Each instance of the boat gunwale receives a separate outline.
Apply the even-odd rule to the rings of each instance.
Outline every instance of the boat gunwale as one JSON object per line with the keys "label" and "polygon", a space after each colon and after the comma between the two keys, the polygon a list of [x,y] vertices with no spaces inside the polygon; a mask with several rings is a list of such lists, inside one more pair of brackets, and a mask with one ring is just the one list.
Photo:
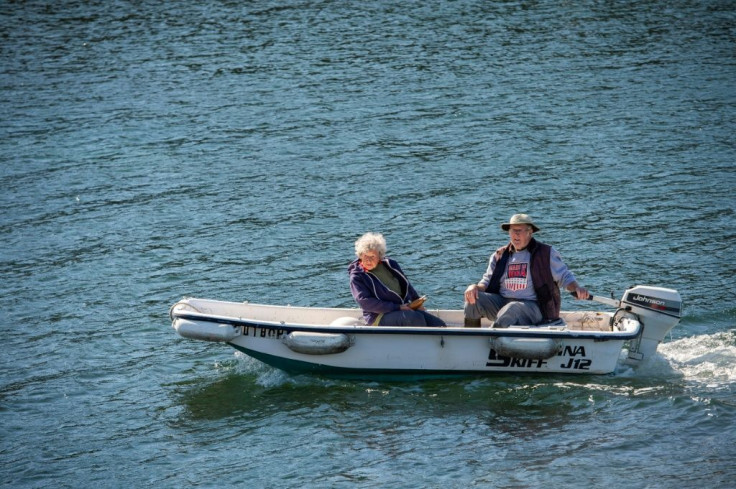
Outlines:
{"label": "boat gunwale", "polygon": [[274,329],[287,332],[298,331],[305,331],[317,333],[370,334],[415,334],[445,336],[469,336],[543,338],[562,338],[591,339],[599,341],[631,340],[640,336],[642,329],[641,321],[637,321],[637,327],[631,332],[595,331],[583,331],[564,329],[552,329],[560,326],[529,326],[502,328],[428,327],[390,326],[373,326],[365,325],[345,326],[315,325],[246,319],[187,311],[172,311],[172,319],[177,318],[187,320],[209,322],[234,326]]}

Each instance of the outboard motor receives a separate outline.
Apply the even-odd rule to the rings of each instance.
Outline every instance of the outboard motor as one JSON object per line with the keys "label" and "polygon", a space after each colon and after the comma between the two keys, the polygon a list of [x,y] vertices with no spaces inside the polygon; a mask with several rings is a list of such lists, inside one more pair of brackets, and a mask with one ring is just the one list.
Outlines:
{"label": "outboard motor", "polygon": [[682,312],[682,303],[681,296],[676,290],[649,286],[636,286],[625,291],[621,303],[620,307],[637,315],[642,325],[642,331],[639,337],[630,343],[628,356],[625,363],[632,365],[637,365],[643,360],[653,356],[659,344],[670,330],[679,323]]}

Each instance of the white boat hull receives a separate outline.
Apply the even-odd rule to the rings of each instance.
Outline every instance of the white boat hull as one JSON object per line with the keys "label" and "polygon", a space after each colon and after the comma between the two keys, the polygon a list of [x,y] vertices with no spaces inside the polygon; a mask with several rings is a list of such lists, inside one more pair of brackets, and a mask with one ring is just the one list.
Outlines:
{"label": "white boat hull", "polygon": [[461,375],[496,372],[576,373],[603,374],[612,372],[616,367],[625,339],[612,339],[605,341],[590,339],[560,338],[558,352],[546,359],[522,358],[500,355],[493,347],[492,336],[485,334],[488,330],[473,334],[463,328],[443,329],[442,334],[418,328],[403,334],[395,333],[354,333],[353,346],[341,353],[317,355],[302,353],[291,350],[282,340],[286,335],[285,330],[268,327],[254,327],[246,326],[242,334],[228,343],[235,348],[274,367],[294,373],[307,372],[340,375],[373,377],[390,375],[415,376]]}
{"label": "white boat hull", "polygon": [[564,324],[552,326],[521,326],[502,329],[493,328],[485,319],[481,328],[464,328],[462,310],[435,310],[431,312],[445,320],[447,328],[414,327],[379,327],[361,325],[360,310],[261,305],[186,298],[171,308],[172,325],[180,335],[192,339],[224,342],[244,353],[277,368],[290,372],[373,378],[388,376],[415,377],[500,373],[605,374],[615,371],[626,345],[633,344],[636,350],[630,351],[627,360],[635,364],[652,355],[664,335],[679,322],[681,302],[675,290],[639,287],[627,291],[617,313],[597,312],[562,312]]}

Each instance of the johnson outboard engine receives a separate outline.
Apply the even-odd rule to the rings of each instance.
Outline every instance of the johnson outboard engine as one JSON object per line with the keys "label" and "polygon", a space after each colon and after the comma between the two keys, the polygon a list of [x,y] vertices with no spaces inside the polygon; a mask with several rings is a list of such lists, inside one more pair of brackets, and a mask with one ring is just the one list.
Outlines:
{"label": "johnson outboard engine", "polygon": [[629,351],[626,363],[632,365],[637,365],[643,360],[653,356],[659,344],[670,330],[679,323],[682,312],[682,303],[681,296],[676,290],[649,286],[636,286],[625,291],[619,307],[636,314],[642,325],[642,331],[639,337],[631,342],[629,346]]}

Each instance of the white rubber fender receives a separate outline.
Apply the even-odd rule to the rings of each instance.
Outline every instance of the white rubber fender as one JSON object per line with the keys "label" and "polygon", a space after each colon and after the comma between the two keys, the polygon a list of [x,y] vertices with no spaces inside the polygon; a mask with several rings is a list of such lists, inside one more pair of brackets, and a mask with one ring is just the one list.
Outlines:
{"label": "white rubber fender", "polygon": [[540,360],[548,359],[556,355],[559,351],[560,341],[549,338],[534,338],[512,337],[501,337],[491,337],[491,345],[498,355],[514,358]]}
{"label": "white rubber fender", "polygon": [[203,321],[195,321],[179,318],[174,321],[173,326],[179,335],[186,338],[205,341],[216,342],[227,342],[232,340],[242,334],[242,329],[228,324],[222,324]]}
{"label": "white rubber fender", "polygon": [[298,353],[314,355],[320,355],[340,353],[344,352],[351,346],[352,342],[348,335],[339,333],[317,333],[296,331],[290,333],[284,337],[283,341],[288,348]]}

